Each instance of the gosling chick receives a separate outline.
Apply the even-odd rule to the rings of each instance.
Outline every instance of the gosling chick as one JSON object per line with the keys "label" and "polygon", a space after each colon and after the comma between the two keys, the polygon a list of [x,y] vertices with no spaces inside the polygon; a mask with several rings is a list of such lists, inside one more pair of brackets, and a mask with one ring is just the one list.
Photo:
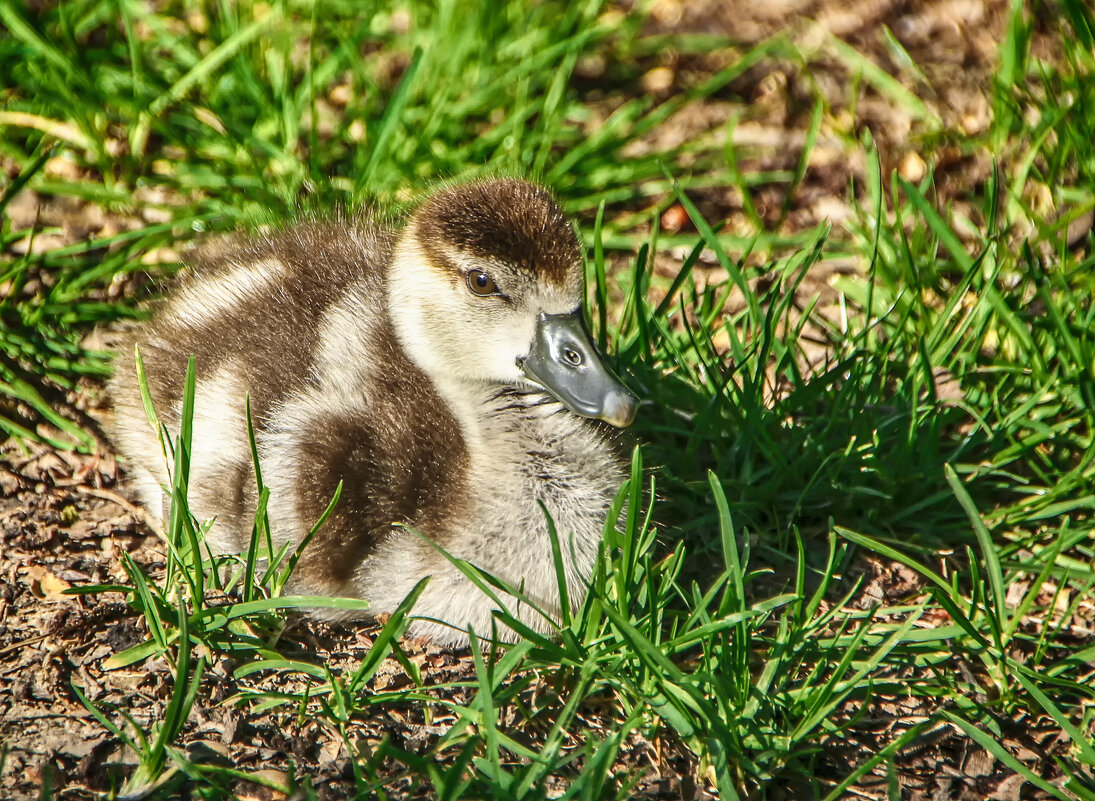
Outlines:
{"label": "gosling chick", "polygon": [[[191,274],[124,343],[111,389],[116,404],[116,441],[128,461],[137,496],[152,512],[164,514],[169,477],[156,435],[146,420],[133,366],[133,345],[139,345],[160,420],[177,437],[186,360],[194,353],[197,370],[189,503],[199,520],[217,516],[207,539],[215,553],[242,552],[248,545],[257,498],[245,420],[245,399],[249,394],[260,464],[270,495],[268,512],[275,545],[300,543],[343,481],[341,497],[330,517],[305,549],[289,586],[299,594],[361,597],[374,613],[391,613],[422,577],[431,577],[415,607],[410,634],[457,646],[468,643],[467,626],[489,635],[496,604],[409,526],[448,552],[503,579],[557,618],[560,596],[544,506],[557,527],[569,600],[576,608],[584,597],[609,507],[625,475],[622,454],[610,427],[626,427],[634,418],[637,400],[603,362],[582,324],[583,256],[576,233],[546,189],[518,179],[494,179],[443,188],[416,209],[400,232],[377,219],[311,224],[256,238],[235,239],[197,255]],[[515,598],[501,596],[507,607],[532,629],[549,633],[552,624]]]}

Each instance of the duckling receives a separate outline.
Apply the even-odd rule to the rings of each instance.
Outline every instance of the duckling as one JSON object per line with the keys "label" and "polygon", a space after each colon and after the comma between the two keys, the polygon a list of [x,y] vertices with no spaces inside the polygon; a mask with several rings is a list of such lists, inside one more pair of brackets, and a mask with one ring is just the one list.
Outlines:
{"label": "duckling", "polygon": [[[215,553],[241,553],[248,545],[257,497],[245,419],[245,397],[250,397],[259,462],[270,496],[268,511],[274,544],[298,544],[327,507],[340,480],[344,487],[332,514],[304,550],[289,587],[298,594],[359,597],[369,602],[369,614],[391,613],[422,578],[431,577],[415,607],[410,634],[455,647],[468,643],[467,627],[489,636],[496,604],[433,545],[502,579],[557,618],[560,596],[545,508],[557,528],[569,600],[580,606],[596,559],[605,517],[626,472],[615,430],[633,422],[638,400],[606,366],[585,330],[582,311],[583,257],[577,234],[546,189],[518,179],[492,179],[447,187],[425,200],[400,230],[377,218],[310,224],[256,238],[235,239],[197,253],[191,273],[123,345],[111,389],[116,409],[116,443],[128,462],[135,493],[152,512],[164,515],[169,478],[156,434],[148,425],[133,366],[133,345],[139,345],[160,420],[177,437],[186,360],[194,353],[197,371],[189,503],[198,519],[216,518],[207,539]],[[507,608],[533,630],[549,633],[553,624],[515,598],[500,595]]]}

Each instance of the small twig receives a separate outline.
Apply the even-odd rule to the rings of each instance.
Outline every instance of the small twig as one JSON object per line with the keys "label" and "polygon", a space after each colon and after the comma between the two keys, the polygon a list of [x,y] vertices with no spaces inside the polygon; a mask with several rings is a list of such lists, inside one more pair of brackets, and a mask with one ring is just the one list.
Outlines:
{"label": "small twig", "polygon": [[32,637],[12,643],[0,649],[0,656],[23,647],[48,639],[49,635],[39,635],[41,636]]}

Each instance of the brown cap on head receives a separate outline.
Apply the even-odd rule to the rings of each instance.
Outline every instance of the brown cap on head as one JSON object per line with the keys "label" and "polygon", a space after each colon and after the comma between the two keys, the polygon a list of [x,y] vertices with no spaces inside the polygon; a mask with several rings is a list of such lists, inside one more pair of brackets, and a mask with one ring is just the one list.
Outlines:
{"label": "brown cap on head", "polygon": [[454,249],[476,257],[503,262],[535,273],[536,278],[564,287],[580,280],[581,250],[576,234],[549,192],[542,187],[517,179],[495,179],[454,186],[441,191],[429,198],[415,215],[419,237],[426,252],[439,263],[446,263],[445,252]]}

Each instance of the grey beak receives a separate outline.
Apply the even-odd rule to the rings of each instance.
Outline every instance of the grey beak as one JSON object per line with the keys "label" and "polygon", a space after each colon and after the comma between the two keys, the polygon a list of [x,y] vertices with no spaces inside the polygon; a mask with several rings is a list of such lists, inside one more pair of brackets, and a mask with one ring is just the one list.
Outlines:
{"label": "grey beak", "polygon": [[626,427],[634,420],[638,400],[605,365],[585,330],[580,311],[567,314],[551,315],[544,313],[539,314],[530,354],[518,363],[529,378],[541,385],[557,398],[571,411],[582,416],[603,420],[617,427]]}

